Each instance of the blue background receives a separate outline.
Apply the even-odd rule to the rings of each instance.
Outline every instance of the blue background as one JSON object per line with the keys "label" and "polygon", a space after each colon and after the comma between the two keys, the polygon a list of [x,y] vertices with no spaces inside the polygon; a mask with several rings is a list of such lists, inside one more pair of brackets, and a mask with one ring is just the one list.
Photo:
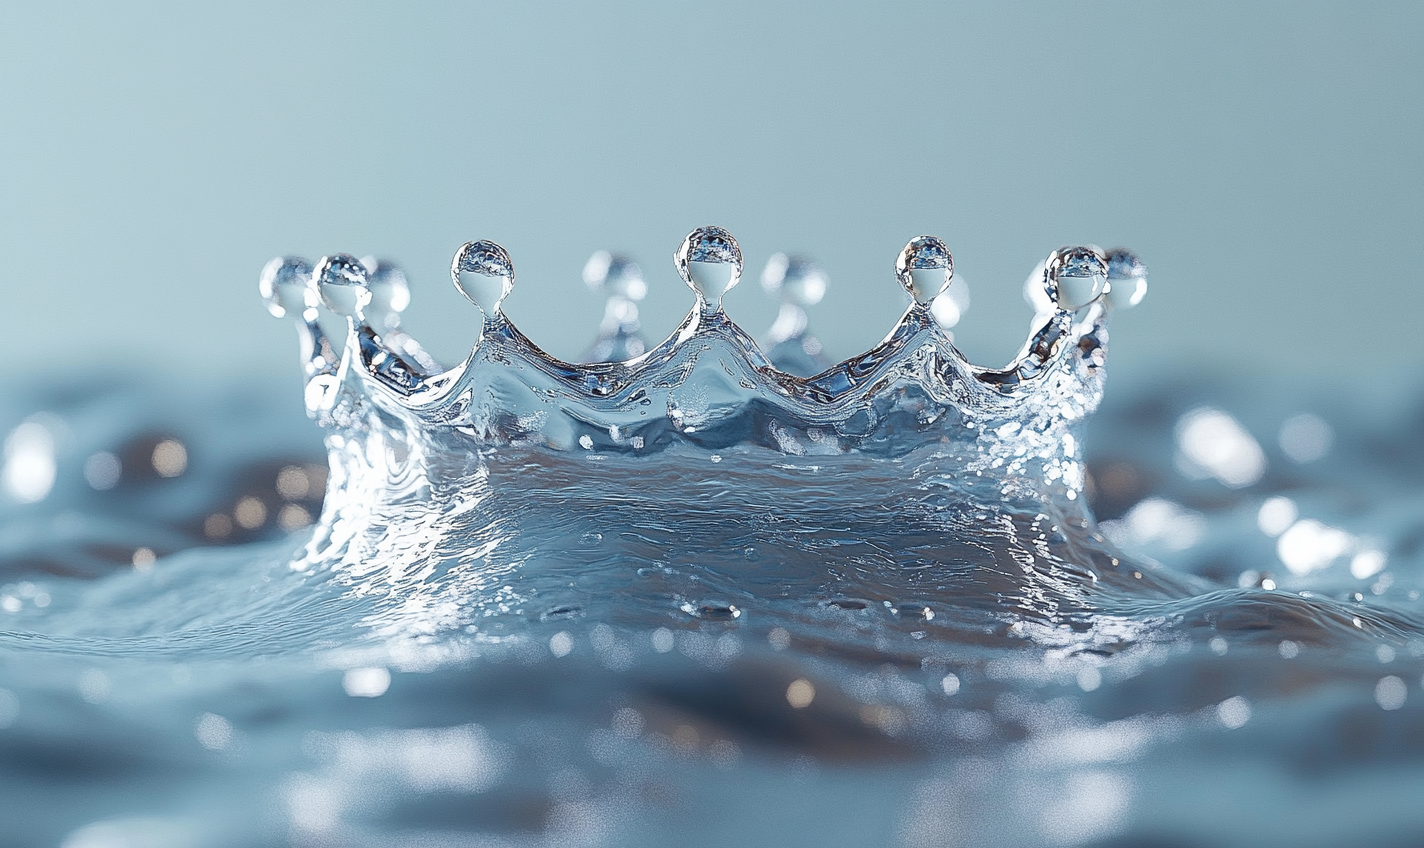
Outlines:
{"label": "blue background", "polygon": [[1114,379],[1137,383],[1166,372],[1281,374],[1326,382],[1414,373],[1422,359],[1414,333],[1424,300],[1419,271],[1424,223],[1424,4],[1231,4],[914,5],[391,5],[251,3],[230,6],[7,4],[0,14],[0,244],[11,373],[160,363],[192,375],[297,373],[292,330],[263,311],[254,287],[260,266],[274,254],[376,253],[404,264],[416,290],[406,327],[447,361],[468,352],[478,315],[447,283],[448,260],[463,240],[493,237],[511,250],[520,278],[506,311],[550,352],[571,358],[592,338],[603,305],[578,279],[584,259],[598,247],[630,252],[650,279],[643,322],[652,337],[666,334],[691,302],[672,269],[671,252],[693,225],[720,223],[741,239],[748,277],[725,305],[752,334],[764,332],[776,308],[754,283],[764,261],[779,249],[813,255],[828,269],[832,286],[812,325],[838,359],[870,346],[887,332],[903,306],[890,266],[907,238],[926,231],[947,239],[975,302],[957,335],[969,356],[987,366],[1009,359],[1027,334],[1020,282],[1047,251],[1070,241],[1136,247],[1153,269],[1147,302],[1114,322]]}

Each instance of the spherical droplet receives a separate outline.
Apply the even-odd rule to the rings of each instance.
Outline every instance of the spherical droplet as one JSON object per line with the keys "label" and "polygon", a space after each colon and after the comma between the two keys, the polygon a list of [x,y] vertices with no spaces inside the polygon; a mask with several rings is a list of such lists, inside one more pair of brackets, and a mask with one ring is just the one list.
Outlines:
{"label": "spherical droplet", "polygon": [[692,231],[684,240],[674,256],[677,269],[683,279],[709,307],[718,308],[722,297],[739,283],[742,267],[742,256],[735,238],[724,228],[713,226],[705,226]]}
{"label": "spherical droplet", "polygon": [[408,280],[402,269],[391,263],[365,256],[360,262],[367,268],[371,298],[364,311],[371,326],[378,330],[392,329],[399,326],[401,314],[410,304],[410,293]]}
{"label": "spherical droplet", "polygon": [[1096,299],[1105,287],[1107,276],[1107,266],[1105,257],[1096,247],[1063,247],[1050,255],[1045,264],[1045,284],[1050,295],[1060,308],[1072,311],[1085,307]]}
{"label": "spherical droplet", "polygon": [[315,305],[315,293],[311,286],[311,268],[305,259],[294,257],[277,257],[268,262],[262,271],[259,281],[259,291],[270,313],[279,318],[288,315],[300,315],[305,309]]}
{"label": "spherical droplet", "polygon": [[1126,249],[1118,248],[1107,253],[1107,275],[1108,289],[1104,298],[1109,306],[1115,309],[1125,309],[1137,305],[1144,298],[1147,288],[1147,269],[1136,254]]}
{"label": "spherical droplet", "polygon": [[783,253],[776,253],[768,260],[761,277],[762,288],[769,294],[781,297],[784,301],[803,307],[815,305],[824,297],[828,282],[828,278],[822,269],[812,261],[799,257],[789,257]]}
{"label": "spherical droplet", "polygon": [[583,280],[590,289],[610,297],[622,297],[635,301],[642,300],[647,290],[641,269],[636,263],[626,257],[599,250],[592,255],[583,269]]}
{"label": "spherical droplet", "polygon": [[481,240],[464,244],[453,258],[451,273],[453,281],[457,289],[482,310],[487,320],[493,319],[499,312],[502,301],[513,289],[515,277],[513,265],[508,253],[503,247],[493,241]]}
{"label": "spherical droplet", "polygon": [[355,258],[345,253],[324,257],[318,262],[314,276],[321,301],[333,312],[344,317],[358,317],[371,297],[366,267]]}
{"label": "spherical droplet", "polygon": [[919,236],[909,241],[898,257],[895,266],[896,277],[902,287],[920,304],[928,304],[948,288],[953,277],[953,261],[951,252],[941,239],[933,236]]}

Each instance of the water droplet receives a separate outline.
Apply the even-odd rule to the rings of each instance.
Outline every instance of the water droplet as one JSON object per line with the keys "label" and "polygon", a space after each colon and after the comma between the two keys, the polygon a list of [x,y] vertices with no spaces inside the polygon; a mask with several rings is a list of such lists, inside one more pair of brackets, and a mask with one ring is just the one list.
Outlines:
{"label": "water droplet", "polygon": [[1222,725],[1229,729],[1238,729],[1246,724],[1250,720],[1252,712],[1251,706],[1248,700],[1241,696],[1233,696],[1217,705],[1217,716]]}
{"label": "water droplet", "polygon": [[297,504],[290,503],[282,506],[278,514],[277,521],[279,526],[286,531],[294,531],[309,526],[313,520],[311,514],[303,507]]}
{"label": "water droplet", "polygon": [[571,652],[573,648],[573,641],[571,635],[566,632],[559,632],[550,638],[549,643],[550,652],[557,658],[562,658]]}
{"label": "water droplet", "polygon": [[933,236],[918,236],[907,243],[897,259],[895,266],[896,277],[901,286],[920,304],[929,304],[949,287],[953,278],[953,259],[950,251],[943,241]]}
{"label": "water droplet", "polygon": [[499,313],[503,299],[512,291],[515,279],[513,264],[506,250],[494,241],[481,240],[464,244],[454,257],[451,270],[452,279],[457,289],[482,310],[486,320],[493,320]]}
{"label": "water droplet", "polygon": [[166,478],[171,478],[179,476],[186,470],[188,462],[188,453],[182,442],[172,438],[165,438],[156,443],[152,451],[150,461],[155,472],[160,476]]}
{"label": "water droplet", "polygon": [[366,267],[347,253],[324,257],[318,262],[314,275],[320,300],[333,312],[344,317],[360,318],[371,296]]}
{"label": "water droplet", "polygon": [[665,627],[658,627],[650,634],[650,639],[653,649],[658,653],[669,653],[675,646],[675,634],[669,629]]}
{"label": "water droplet", "polygon": [[266,523],[268,515],[267,507],[260,498],[250,496],[241,497],[234,508],[234,517],[238,525],[246,530],[257,530]]}
{"label": "water droplet", "polygon": [[1049,295],[1060,308],[1072,311],[1085,307],[1096,299],[1103,291],[1107,278],[1107,266],[1105,257],[1095,247],[1063,247],[1050,255],[1045,264],[1045,282]]}
{"label": "water droplet", "polygon": [[694,229],[685,239],[673,256],[680,277],[695,291],[704,309],[719,310],[722,297],[738,284],[742,270],[742,256],[735,238],[725,229],[713,225]]}
{"label": "water droplet", "polygon": [[803,709],[811,705],[814,700],[816,693],[813,684],[805,678],[798,678],[789,684],[785,694],[788,704],[794,709]]}
{"label": "water droplet", "polygon": [[827,289],[828,279],[823,270],[811,260],[800,257],[789,257],[783,253],[776,253],[768,260],[761,277],[762,288],[769,294],[780,297],[784,302],[803,307],[815,305],[821,301]]}
{"label": "water droplet", "polygon": [[1390,675],[1380,679],[1375,688],[1375,699],[1380,708],[1387,711],[1393,711],[1402,708],[1407,699],[1407,686],[1401,678],[1397,676]]}
{"label": "water droplet", "polygon": [[98,491],[103,491],[114,488],[120,481],[122,474],[122,464],[118,457],[108,451],[101,451],[92,455],[86,460],[83,471],[86,480],[92,488]]}
{"label": "water droplet", "polygon": [[641,326],[637,304],[646,294],[646,284],[638,265],[625,257],[598,250],[587,262],[583,271],[583,279],[590,288],[605,295],[607,299],[598,337],[581,358],[582,362],[626,361],[642,355],[647,349],[647,342],[639,332]]}
{"label": "water droplet", "polygon": [[315,293],[311,286],[311,267],[306,260],[296,257],[278,257],[269,261],[262,271],[259,280],[259,291],[270,313],[279,318],[289,315],[298,316],[306,309],[315,305]]}
{"label": "water droplet", "polygon": [[827,285],[827,278],[824,272],[810,260],[779,253],[770,258],[761,276],[762,286],[767,293],[780,299],[781,306],[774,322],[760,343],[767,357],[777,369],[798,376],[807,377],[823,372],[833,364],[823,355],[824,345],[808,331],[809,322],[806,309],[823,299]]}
{"label": "water droplet", "polygon": [[1124,248],[1116,248],[1107,253],[1107,275],[1108,289],[1104,298],[1109,306],[1115,309],[1125,309],[1137,305],[1144,298],[1147,288],[1147,269],[1136,254]]}
{"label": "water droplet", "polygon": [[379,333],[395,329],[400,325],[400,315],[408,306],[411,298],[408,279],[402,269],[391,263],[371,257],[363,257],[361,261],[368,271],[370,299],[364,310],[369,325]]}
{"label": "water droplet", "polygon": [[635,301],[641,301],[646,294],[647,288],[640,267],[629,258],[600,250],[591,255],[583,270],[583,280],[590,289],[609,297],[620,297]]}

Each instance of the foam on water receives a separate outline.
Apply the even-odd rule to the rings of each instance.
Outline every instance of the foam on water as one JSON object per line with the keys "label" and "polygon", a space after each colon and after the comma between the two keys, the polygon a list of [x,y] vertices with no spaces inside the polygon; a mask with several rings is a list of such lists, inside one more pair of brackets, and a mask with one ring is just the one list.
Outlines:
{"label": "foam on water", "polygon": [[[700,844],[1101,845],[1408,844],[1424,825],[1415,800],[1424,787],[1421,471],[1417,410],[1376,431],[1324,406],[1301,418],[1304,397],[1241,396],[1178,385],[1130,398],[1084,433],[1083,420],[1099,405],[1108,308],[1099,284],[1074,285],[1009,369],[982,369],[963,361],[930,311],[953,267],[946,251],[902,256],[902,282],[917,302],[875,351],[804,378],[774,368],[715,305],[737,277],[690,264],[739,258],[734,239],[715,234],[678,252],[699,302],[673,337],[629,362],[576,366],[549,359],[500,315],[514,268],[498,246],[476,243],[456,258],[455,279],[486,312],[481,340],[464,364],[444,370],[399,330],[400,284],[371,285],[375,261],[275,262],[263,280],[276,311],[302,318],[307,408],[325,430],[331,479],[315,527],[288,535],[277,528],[317,517],[316,441],[272,404],[133,385],[80,391],[20,390],[8,398],[7,501],[0,518],[0,792],[6,845],[629,845]],[[317,294],[352,316],[345,345],[320,331]]]}

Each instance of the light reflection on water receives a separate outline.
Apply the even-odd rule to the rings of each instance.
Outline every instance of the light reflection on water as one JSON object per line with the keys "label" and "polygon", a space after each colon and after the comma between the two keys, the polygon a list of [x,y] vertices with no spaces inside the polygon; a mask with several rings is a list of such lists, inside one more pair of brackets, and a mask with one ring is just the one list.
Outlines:
{"label": "light reflection on water", "polygon": [[[1129,398],[1101,412],[1088,441],[1091,498],[1111,538],[1184,594],[1128,593],[1049,616],[985,608],[971,572],[935,586],[876,574],[876,524],[847,518],[865,565],[830,577],[780,569],[771,529],[754,525],[719,559],[672,562],[651,553],[634,571],[599,550],[666,550],[679,529],[668,515],[549,536],[569,560],[544,571],[526,558],[496,571],[423,564],[418,551],[335,575],[288,568],[325,485],[320,446],[300,414],[222,391],[200,399],[124,384],[59,398],[21,391],[8,398],[0,556],[0,787],[7,828],[0,845],[662,845],[670,840],[743,844],[1062,845],[1408,844],[1424,827],[1416,800],[1424,790],[1424,630],[1419,626],[1424,534],[1418,411],[1380,425],[1187,388]],[[1042,610],[1052,586],[1022,577],[1018,610]],[[1192,445],[1204,426],[1231,445]],[[1025,539],[1047,531],[1025,515]],[[471,558],[490,553],[471,535]]]}

